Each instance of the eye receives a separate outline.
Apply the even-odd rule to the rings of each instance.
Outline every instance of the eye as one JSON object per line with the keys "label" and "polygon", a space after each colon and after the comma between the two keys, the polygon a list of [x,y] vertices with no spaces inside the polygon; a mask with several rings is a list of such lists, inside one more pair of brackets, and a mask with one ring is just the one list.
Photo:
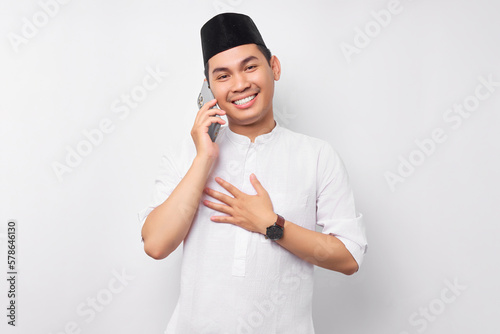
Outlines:
{"label": "eye", "polygon": [[258,66],[254,65],[251,65],[247,66],[246,70],[253,70]]}
{"label": "eye", "polygon": [[223,80],[229,77],[228,76],[227,74],[222,74],[224,75],[220,75],[215,79],[218,80]]}

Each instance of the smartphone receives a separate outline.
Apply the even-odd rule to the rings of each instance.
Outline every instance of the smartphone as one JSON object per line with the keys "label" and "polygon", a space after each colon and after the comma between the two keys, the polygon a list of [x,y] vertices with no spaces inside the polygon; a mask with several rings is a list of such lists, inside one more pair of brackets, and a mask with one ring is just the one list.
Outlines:
{"label": "smartphone", "polygon": [[[201,108],[205,103],[214,99],[214,96],[209,87],[206,79],[204,79],[204,80],[201,91],[198,97],[197,104],[198,102],[198,108]],[[212,123],[209,128],[208,133],[213,143],[216,139],[221,125],[220,123]],[[209,109],[218,108],[219,108],[218,104]],[[215,115],[215,117],[220,117],[219,115]]]}

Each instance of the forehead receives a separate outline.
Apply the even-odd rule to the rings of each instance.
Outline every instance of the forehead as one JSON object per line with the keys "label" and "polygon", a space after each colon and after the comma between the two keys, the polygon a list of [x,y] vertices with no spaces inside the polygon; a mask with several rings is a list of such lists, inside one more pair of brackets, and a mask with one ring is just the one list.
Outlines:
{"label": "forehead", "polygon": [[245,44],[227,50],[219,53],[209,59],[208,64],[210,69],[221,67],[231,68],[239,66],[241,62],[251,56],[258,58],[260,60],[264,59],[264,56],[257,46],[256,44]]}

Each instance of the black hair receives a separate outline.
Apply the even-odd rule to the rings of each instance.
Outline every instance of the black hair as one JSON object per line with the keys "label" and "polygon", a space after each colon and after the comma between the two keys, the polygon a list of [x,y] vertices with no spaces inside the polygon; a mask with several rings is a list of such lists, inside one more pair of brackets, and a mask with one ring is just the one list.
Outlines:
{"label": "black hair", "polygon": [[[272,56],[271,50],[266,47],[261,45],[256,44],[258,48],[264,56],[267,61],[269,65],[271,65],[270,61]],[[209,82],[210,84],[208,73],[208,61],[204,66],[204,73],[207,80],[207,82]]]}

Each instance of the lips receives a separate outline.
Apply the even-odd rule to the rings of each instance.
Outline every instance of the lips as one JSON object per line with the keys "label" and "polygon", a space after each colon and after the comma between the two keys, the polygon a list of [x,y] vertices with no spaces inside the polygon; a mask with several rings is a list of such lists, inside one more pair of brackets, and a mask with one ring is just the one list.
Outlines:
{"label": "lips", "polygon": [[236,100],[232,101],[232,105],[238,109],[242,110],[250,108],[255,102],[258,98],[258,93]]}
{"label": "lips", "polygon": [[256,94],[243,98],[242,99],[233,101],[232,103],[238,105],[243,105],[249,102],[255,98],[257,94]]}

